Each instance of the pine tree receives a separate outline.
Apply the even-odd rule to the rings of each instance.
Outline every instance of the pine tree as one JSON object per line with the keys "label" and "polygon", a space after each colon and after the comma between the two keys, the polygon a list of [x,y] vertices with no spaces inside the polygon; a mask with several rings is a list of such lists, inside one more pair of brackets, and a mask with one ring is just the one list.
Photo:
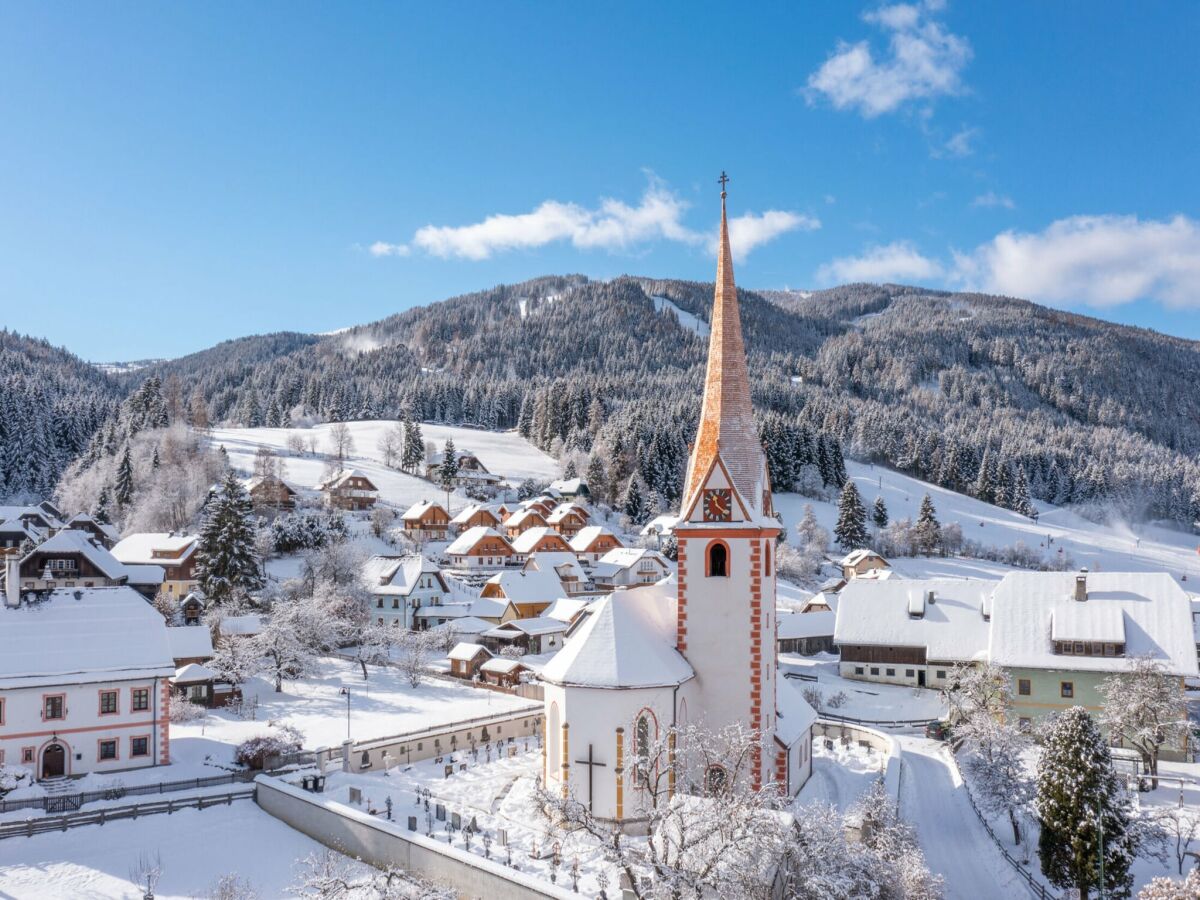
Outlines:
{"label": "pine tree", "polygon": [[1086,900],[1092,887],[1098,887],[1101,837],[1098,822],[1102,825],[1104,888],[1126,897],[1132,883],[1130,868],[1136,850],[1134,837],[1130,831],[1130,805],[1113,766],[1110,751],[1102,734],[1085,708],[1076,706],[1056,715],[1050,724],[1038,767],[1036,808],[1041,827],[1038,850],[1043,872],[1051,883],[1063,889],[1076,888]]}
{"label": "pine tree", "polygon": [[439,483],[446,493],[447,507],[449,507],[451,493],[454,489],[459,472],[459,461],[453,439],[447,439],[444,448],[441,462],[438,468]]}
{"label": "pine tree", "polygon": [[107,485],[101,487],[96,504],[92,511],[93,518],[98,522],[107,524],[110,523],[110,510],[111,502],[110,491]]}
{"label": "pine tree", "polygon": [[1032,518],[1036,518],[1036,509],[1031,500],[1028,480],[1024,466],[1017,466],[1012,498],[1012,509],[1022,515]]}
{"label": "pine tree", "polygon": [[834,535],[840,546],[847,551],[867,547],[868,537],[866,526],[866,512],[857,488],[852,481],[847,481],[840,494],[838,519],[834,531]]}
{"label": "pine tree", "polygon": [[201,531],[196,554],[196,577],[207,598],[216,605],[261,588],[264,581],[255,551],[255,530],[250,499],[236,474],[230,470],[225,476],[219,488],[206,505],[207,518]]}
{"label": "pine tree", "polygon": [[569,460],[563,472],[563,478],[569,480],[578,477],[577,468],[573,459]]}
{"label": "pine tree", "polygon": [[418,471],[424,459],[424,443],[419,422],[408,416],[405,421],[405,434],[401,465],[404,470],[411,473]]}
{"label": "pine tree", "polygon": [[914,527],[914,542],[918,550],[927,555],[931,554],[939,545],[941,540],[941,528],[930,496],[927,492],[923,497],[920,507],[917,521]]}
{"label": "pine tree", "polygon": [[881,530],[885,528],[889,521],[888,511],[884,500],[882,496],[877,496],[874,502],[872,513],[872,519],[873,523],[877,529]]}
{"label": "pine tree", "polygon": [[161,466],[160,460],[159,449],[157,445],[155,445],[152,452],[151,465],[152,470],[157,471]]}
{"label": "pine tree", "polygon": [[121,459],[118,465],[114,487],[114,498],[119,509],[125,509],[132,501],[134,490],[133,473],[130,446],[126,444],[123,451]]}
{"label": "pine tree", "polygon": [[646,520],[647,504],[647,488],[639,473],[635,472],[631,478],[622,499],[622,511],[635,524],[641,524]]}
{"label": "pine tree", "polygon": [[599,500],[605,496],[607,481],[607,476],[603,459],[600,455],[593,453],[589,460],[587,469],[586,480],[590,497]]}

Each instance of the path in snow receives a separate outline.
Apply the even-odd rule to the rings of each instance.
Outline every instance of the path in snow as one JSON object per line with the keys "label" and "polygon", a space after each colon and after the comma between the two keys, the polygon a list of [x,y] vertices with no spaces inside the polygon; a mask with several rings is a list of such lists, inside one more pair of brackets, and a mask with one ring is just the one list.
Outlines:
{"label": "path in snow", "polygon": [[911,736],[896,736],[902,747],[904,767],[901,795],[901,815],[915,827],[929,868],[945,878],[945,897],[949,900],[1008,900],[1027,897],[1029,891],[1004,860],[979,821],[965,793],[966,789],[943,757],[941,743]]}

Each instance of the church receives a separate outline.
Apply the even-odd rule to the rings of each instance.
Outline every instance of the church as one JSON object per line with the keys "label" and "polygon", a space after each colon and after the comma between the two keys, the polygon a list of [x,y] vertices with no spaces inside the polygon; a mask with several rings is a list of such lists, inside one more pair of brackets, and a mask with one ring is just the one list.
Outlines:
{"label": "church", "polygon": [[[726,193],[723,189],[719,253],[701,419],[689,461],[679,523],[677,573],[655,585],[616,591],[603,600],[574,637],[543,669],[545,715],[544,784],[588,806],[595,817],[623,825],[636,825],[639,805],[629,762],[671,728],[691,723],[713,732],[737,722],[761,737],[763,748],[751,769],[755,788],[774,782],[788,798],[796,795],[811,773],[812,728],[817,716],[794,685],[778,676],[775,652],[776,622],[774,544],[782,526],[774,516],[767,464],[755,422],[728,235]],[[719,773],[703,773],[706,782]]]}

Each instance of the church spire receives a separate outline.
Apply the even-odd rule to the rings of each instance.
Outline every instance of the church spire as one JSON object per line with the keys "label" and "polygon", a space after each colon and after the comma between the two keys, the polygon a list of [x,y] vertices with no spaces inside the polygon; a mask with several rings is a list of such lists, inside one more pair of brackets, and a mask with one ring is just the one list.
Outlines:
{"label": "church spire", "polygon": [[744,502],[757,511],[762,512],[764,460],[752,409],[748,371],[730,248],[726,207],[728,177],[723,171],[720,179],[722,207],[717,271],[705,386],[699,428],[689,464],[685,500],[689,502],[699,488],[718,452]]}

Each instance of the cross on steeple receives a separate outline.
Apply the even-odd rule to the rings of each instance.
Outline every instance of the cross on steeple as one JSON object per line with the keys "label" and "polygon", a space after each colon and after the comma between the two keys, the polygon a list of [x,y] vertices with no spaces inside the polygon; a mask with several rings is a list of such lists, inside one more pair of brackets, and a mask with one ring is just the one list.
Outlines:
{"label": "cross on steeple", "polygon": [[722,189],[722,197],[724,197],[726,192],[726,187],[727,183],[731,180],[723,170],[718,180],[721,185]]}

